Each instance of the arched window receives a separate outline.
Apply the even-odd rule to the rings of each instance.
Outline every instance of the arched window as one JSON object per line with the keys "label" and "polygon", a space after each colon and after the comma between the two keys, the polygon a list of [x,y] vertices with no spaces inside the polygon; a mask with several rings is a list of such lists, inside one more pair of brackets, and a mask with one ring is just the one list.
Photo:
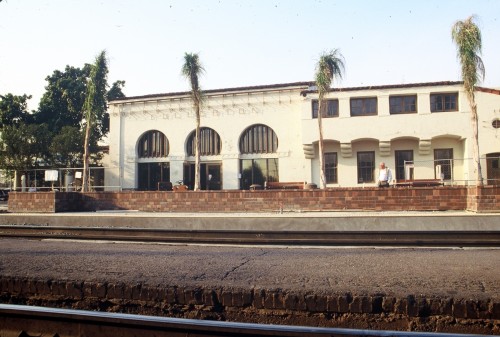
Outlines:
{"label": "arched window", "polygon": [[140,139],[138,145],[138,154],[139,158],[152,158],[167,157],[169,151],[168,140],[166,136],[161,132],[156,130],[152,130],[145,133]]}
{"label": "arched window", "polygon": [[[219,155],[221,150],[221,140],[219,134],[214,130],[205,126],[200,129],[200,155],[206,156],[213,155]],[[193,131],[188,138],[186,151],[188,156],[195,156],[195,131]]]}
{"label": "arched window", "polygon": [[239,145],[241,154],[249,154],[270,153],[274,153],[277,151],[278,143],[278,139],[273,129],[265,125],[261,124],[256,124],[246,129],[242,134]]}

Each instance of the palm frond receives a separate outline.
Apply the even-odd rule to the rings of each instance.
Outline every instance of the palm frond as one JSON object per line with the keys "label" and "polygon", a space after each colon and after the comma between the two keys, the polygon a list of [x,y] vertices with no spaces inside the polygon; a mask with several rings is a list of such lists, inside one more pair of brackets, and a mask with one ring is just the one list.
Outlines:
{"label": "palm frond", "polygon": [[457,49],[457,57],[459,60],[461,65],[462,79],[464,83],[464,86],[467,91],[473,91],[477,83],[484,79],[485,75],[485,68],[482,60],[480,56],[482,48],[482,39],[480,29],[474,21],[477,17],[471,16],[464,21],[456,21],[452,27],[451,35],[453,42],[455,42]]}
{"label": "palm frond", "polygon": [[338,48],[330,51],[322,53],[316,67],[316,71],[315,78],[316,85],[321,96],[330,89],[331,86],[334,79],[342,79],[345,68],[344,63],[344,59]]}
{"label": "palm frond", "polygon": [[195,53],[185,53],[184,58],[184,63],[182,69],[182,74],[185,78],[190,80],[191,88],[194,91],[199,91],[199,83],[198,79],[200,75],[204,73],[205,70],[201,63],[199,59],[199,55]]}

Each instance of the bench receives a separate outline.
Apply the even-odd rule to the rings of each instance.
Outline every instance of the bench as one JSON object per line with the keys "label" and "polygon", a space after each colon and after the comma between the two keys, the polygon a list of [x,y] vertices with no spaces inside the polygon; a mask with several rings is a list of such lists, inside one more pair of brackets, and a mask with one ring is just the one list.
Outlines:
{"label": "bench", "polygon": [[394,185],[397,187],[429,187],[440,186],[444,185],[443,181],[439,179],[414,179],[410,180],[400,179],[402,180],[397,180],[397,181]]}
{"label": "bench", "polygon": [[188,191],[188,186],[186,185],[174,185],[173,187],[173,191],[176,192],[184,192]]}
{"label": "bench", "polygon": [[265,190],[282,189],[280,190],[287,189],[304,189],[305,183],[303,182],[266,182],[265,185]]}

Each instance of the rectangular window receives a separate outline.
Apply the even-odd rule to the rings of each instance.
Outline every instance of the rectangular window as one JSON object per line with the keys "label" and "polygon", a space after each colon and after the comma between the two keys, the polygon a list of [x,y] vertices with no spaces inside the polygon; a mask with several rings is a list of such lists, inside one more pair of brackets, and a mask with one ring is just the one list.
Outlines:
{"label": "rectangular window", "polygon": [[367,183],[374,182],[375,157],[375,152],[372,151],[368,152],[357,152],[357,163],[358,179],[358,183]]}
{"label": "rectangular window", "polygon": [[410,168],[406,169],[406,166],[413,163],[413,150],[395,150],[396,172],[396,180],[407,179],[413,179],[413,172]]}
{"label": "rectangular window", "polygon": [[161,162],[157,163],[138,163],[138,190],[158,190],[160,182],[170,182],[170,167],[169,163],[165,162]]}
{"label": "rectangular window", "polygon": [[453,159],[453,149],[449,148],[450,149],[435,149],[434,152],[435,177],[435,179],[441,179],[448,180],[452,179]]}
{"label": "rectangular window", "polygon": [[396,114],[417,113],[417,95],[409,95],[407,96],[390,96],[389,98],[390,110],[390,114]]}
{"label": "rectangular window", "polygon": [[331,153],[325,153],[324,156],[325,172],[326,178],[326,182],[329,183],[337,183],[337,155],[336,151]]}
{"label": "rectangular window", "polygon": [[364,116],[377,115],[377,97],[370,97],[368,98],[351,98],[350,102],[351,116]]}
{"label": "rectangular window", "polygon": [[437,93],[430,95],[430,104],[431,112],[441,112],[454,111],[458,111],[458,93]]}
{"label": "rectangular window", "polygon": [[240,161],[241,173],[241,178],[240,185],[241,189],[248,190],[252,184],[256,184],[261,185],[259,186],[264,187],[266,181],[269,182],[275,182],[279,181],[279,163],[277,158],[270,158],[268,159],[246,159]]}
{"label": "rectangular window", "polygon": [[[337,99],[330,99],[328,100],[324,100],[324,105],[322,108],[323,111],[322,116],[323,118],[338,117],[339,113],[338,114],[338,109],[339,103]],[[318,118],[319,101],[317,100],[312,100],[312,118]]]}

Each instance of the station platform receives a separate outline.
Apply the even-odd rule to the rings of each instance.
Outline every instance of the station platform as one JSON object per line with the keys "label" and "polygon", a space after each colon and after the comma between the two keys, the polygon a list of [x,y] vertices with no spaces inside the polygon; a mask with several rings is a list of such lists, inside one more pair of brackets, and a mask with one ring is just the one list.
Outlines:
{"label": "station platform", "polygon": [[361,211],[315,212],[238,213],[178,213],[156,212],[122,211],[101,211],[95,212],[35,213],[0,213],[0,225],[39,225],[62,226],[101,227],[149,228],[166,229],[201,230],[236,230],[285,231],[448,231],[491,231],[500,230],[500,213],[476,213],[464,211],[409,211],[401,212],[389,211],[385,212]]}

